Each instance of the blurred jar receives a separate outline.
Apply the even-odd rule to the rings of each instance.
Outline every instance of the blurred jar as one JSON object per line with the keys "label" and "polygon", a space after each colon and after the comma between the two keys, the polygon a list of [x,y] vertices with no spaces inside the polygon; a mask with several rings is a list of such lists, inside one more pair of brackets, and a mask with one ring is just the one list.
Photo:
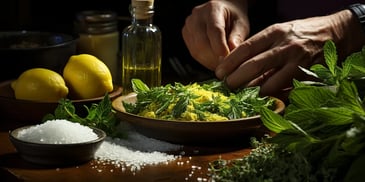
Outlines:
{"label": "blurred jar", "polygon": [[77,53],[80,54],[84,53],[94,55],[105,63],[110,70],[112,75],[113,81],[115,84],[119,84],[121,81],[120,68],[120,64],[118,60],[119,50],[119,37],[117,15],[114,11],[82,11],[77,14],[76,19],[75,26],[77,31],[79,35],[79,39],[77,45]]}

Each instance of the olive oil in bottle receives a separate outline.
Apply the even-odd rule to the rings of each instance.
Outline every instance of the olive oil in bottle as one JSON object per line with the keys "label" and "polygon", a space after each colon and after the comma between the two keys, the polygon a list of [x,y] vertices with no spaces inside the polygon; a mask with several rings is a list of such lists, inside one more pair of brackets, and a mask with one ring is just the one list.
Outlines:
{"label": "olive oil in bottle", "polygon": [[132,78],[136,78],[140,79],[150,87],[161,86],[161,67],[162,41],[160,29],[152,23],[154,11],[154,0],[132,0],[130,7],[130,12],[132,16],[132,23],[122,31],[122,37],[121,53],[122,69],[122,81],[123,93],[126,94],[132,91],[131,80]]}

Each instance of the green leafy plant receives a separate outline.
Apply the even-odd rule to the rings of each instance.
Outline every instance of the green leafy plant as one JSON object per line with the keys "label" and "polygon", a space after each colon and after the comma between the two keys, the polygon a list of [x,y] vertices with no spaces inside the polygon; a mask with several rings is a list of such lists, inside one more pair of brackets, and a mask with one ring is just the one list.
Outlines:
{"label": "green leafy plant", "polygon": [[[215,114],[231,119],[238,119],[243,117],[247,117],[257,115],[261,107],[266,107],[273,110],[275,106],[274,99],[267,97],[259,97],[259,87],[252,87],[230,91],[223,82],[214,79],[199,83],[184,85],[180,83],[170,84],[158,87],[150,88],[139,79],[132,79],[132,85],[133,89],[137,94],[137,103],[130,103],[124,102],[123,104],[127,112],[135,114],[139,114],[147,111],[150,112],[154,112],[155,118],[166,119],[179,120],[182,114],[186,111],[189,106],[194,107],[193,111],[188,111],[198,115],[200,121],[206,121],[206,113]],[[217,94],[210,99],[205,99],[202,101],[197,102],[193,99],[201,97],[204,91],[212,91]],[[193,92],[200,89],[199,94]]]}
{"label": "green leafy plant", "polygon": [[[338,62],[336,47],[332,41],[327,41],[324,46],[324,56],[327,67],[319,64],[313,65],[310,69],[300,68],[307,73],[315,77],[321,81],[303,81],[293,80],[294,87],[288,97],[289,103],[283,115],[275,113],[268,109],[262,107],[260,114],[264,125],[277,134],[266,139],[267,146],[276,150],[270,150],[269,154],[261,152],[249,154],[249,157],[265,158],[263,160],[247,162],[243,165],[258,166],[257,168],[250,169],[250,174],[260,171],[263,173],[256,173],[261,176],[258,181],[356,181],[356,179],[364,179],[365,176],[359,163],[364,160],[365,150],[365,118],[364,101],[359,94],[358,89],[353,80],[365,77],[365,50],[364,48],[359,52],[354,53],[345,59],[340,66]],[[304,175],[298,171],[297,160],[290,163],[282,164],[280,161],[294,156],[298,156],[308,162],[299,164],[299,168],[304,168],[306,164],[312,170],[306,171],[309,175]],[[279,168],[286,169],[286,173],[295,175],[296,179],[292,180],[286,176],[278,176],[271,172]],[[233,176],[242,174],[242,170],[231,170],[234,168],[227,168],[223,171]],[[270,169],[264,168],[267,170],[262,172],[263,166],[268,165],[272,166],[273,162],[278,164]],[[216,177],[217,181],[233,181],[232,178],[218,178]],[[223,176],[223,172],[215,170],[214,176]],[[284,156],[276,151],[278,147],[282,151],[286,151]],[[240,166],[236,161],[231,163],[231,166]],[[271,156],[268,161],[263,155]],[[260,151],[260,145],[259,147],[253,151]]]}
{"label": "green leafy plant", "polygon": [[[265,126],[271,130],[278,133],[268,141],[278,144],[289,151],[300,153],[307,158],[310,163],[315,164],[318,171],[323,169],[337,171],[335,175],[340,178],[344,178],[343,173],[360,154],[364,153],[365,141],[365,132],[364,128],[365,122],[365,115],[364,104],[358,93],[355,83],[351,81],[351,78],[365,76],[364,69],[360,68],[358,63],[365,61],[363,52],[355,53],[347,58],[342,64],[342,68],[337,65],[337,58],[336,49],[332,41],[327,41],[324,47],[324,56],[326,61],[327,67],[320,65],[314,65],[306,72],[317,77],[323,81],[321,86],[307,84],[294,80],[294,88],[289,96],[289,104],[283,116],[278,115],[264,108],[262,110],[262,119]],[[323,173],[321,178],[325,178]]]}
{"label": "green leafy plant", "polygon": [[87,112],[87,116],[83,117],[77,114],[76,109],[74,105],[71,100],[67,99],[61,99],[58,105],[53,114],[50,113],[43,117],[43,121],[55,119],[64,119],[82,124],[82,125],[94,127],[101,129],[106,132],[107,135],[113,137],[125,137],[125,134],[120,132],[117,128],[120,122],[117,118],[114,111],[112,107],[111,100],[108,94],[105,94],[102,100],[98,103],[92,103],[90,107],[84,105]]}

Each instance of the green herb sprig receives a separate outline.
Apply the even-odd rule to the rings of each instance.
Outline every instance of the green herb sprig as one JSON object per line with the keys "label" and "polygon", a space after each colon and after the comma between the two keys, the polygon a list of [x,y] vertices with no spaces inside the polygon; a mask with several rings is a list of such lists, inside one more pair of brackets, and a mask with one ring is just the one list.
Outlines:
{"label": "green herb sprig", "polygon": [[[327,41],[324,46],[324,57],[326,61],[326,66],[318,64],[314,65],[309,69],[301,68],[304,72],[317,78],[318,82],[293,80],[294,89],[289,94],[289,103],[283,115],[278,114],[269,109],[262,107],[260,112],[261,118],[265,126],[276,134],[265,141],[265,145],[256,145],[254,150],[248,156],[244,156],[242,160],[235,160],[220,167],[221,171],[212,167],[215,181],[236,181],[236,176],[255,176],[250,178],[242,178],[238,181],[343,181],[347,182],[354,181],[360,181],[364,179],[363,166],[359,164],[365,161],[365,117],[364,100],[359,93],[361,91],[355,81],[365,77],[365,47],[359,52],[354,53],[345,59],[339,67],[336,48],[332,41]],[[287,157],[291,160],[283,164]],[[296,155],[300,160],[292,159]],[[280,173],[284,170],[285,174]]]}
{"label": "green herb sprig", "polygon": [[125,134],[121,132],[117,129],[120,122],[116,116],[114,111],[112,107],[111,100],[108,94],[105,94],[102,100],[98,103],[92,103],[90,107],[84,105],[87,113],[85,117],[78,115],[75,107],[71,100],[67,99],[61,99],[58,105],[53,114],[50,113],[44,116],[43,121],[44,122],[48,120],[59,119],[64,119],[82,124],[82,125],[94,127],[101,129],[106,132],[107,135],[111,137],[117,137],[121,138],[125,137]]}
{"label": "green herb sprig", "polygon": [[212,181],[223,182],[277,182],[292,182],[313,181],[314,176],[310,174],[312,167],[303,155],[296,153],[289,152],[281,148],[275,144],[268,143],[265,138],[259,141],[255,138],[251,138],[251,144],[254,148],[250,154],[240,159],[228,161],[223,159],[219,159],[214,161],[209,164],[210,177]]}
{"label": "green herb sprig", "polygon": [[170,84],[163,86],[150,88],[139,79],[132,79],[132,85],[133,89],[137,94],[137,103],[130,103],[124,102],[123,104],[126,111],[137,115],[147,110],[147,111],[154,112],[155,117],[161,119],[179,120],[184,112],[187,111],[188,105],[192,105],[194,107],[193,112],[198,115],[198,121],[207,121],[206,117],[204,113],[216,114],[231,119],[238,119],[245,117],[253,116],[259,114],[260,107],[266,107],[273,110],[275,106],[273,98],[259,96],[260,87],[252,87],[231,91],[227,88],[223,82],[214,79],[199,83],[199,89],[207,91],[211,91],[225,95],[229,99],[225,100],[218,96],[214,96],[210,99],[200,102],[194,102],[193,100],[201,96],[201,95],[193,93],[193,92],[190,88],[197,86],[192,84],[184,85],[180,83]]}

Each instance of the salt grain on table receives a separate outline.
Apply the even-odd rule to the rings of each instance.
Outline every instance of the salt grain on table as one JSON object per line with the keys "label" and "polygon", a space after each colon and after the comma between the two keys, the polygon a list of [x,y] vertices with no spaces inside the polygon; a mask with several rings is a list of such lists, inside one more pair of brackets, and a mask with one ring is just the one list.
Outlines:
{"label": "salt grain on table", "polygon": [[[144,166],[165,163],[175,160],[179,156],[171,155],[164,152],[172,151],[176,151],[182,148],[182,146],[162,141],[147,137],[136,132],[126,123],[123,123],[121,129],[128,133],[126,139],[107,137],[99,147],[94,156],[96,160],[104,164],[111,164],[121,168],[130,168],[130,170],[134,172],[140,170]],[[20,139],[31,142],[57,144],[62,144],[79,143],[97,139],[97,135],[93,132],[91,128],[72,122],[65,120],[51,120],[46,122],[20,131],[17,137]]]}
{"label": "salt grain on table", "polygon": [[55,120],[50,120],[45,122],[19,131],[17,138],[25,141],[37,143],[52,144],[66,144],[79,143],[91,141],[97,139],[98,137],[96,133],[94,133],[92,129],[86,126],[66,120],[57,119]]}
{"label": "salt grain on table", "polygon": [[[105,141],[101,145],[94,155],[96,159],[105,163],[112,164],[116,166],[116,167],[125,168],[129,167],[131,171],[135,172],[139,170],[144,166],[149,165],[153,165],[163,163],[167,163],[176,159],[178,157],[174,155],[170,155],[164,152],[171,151],[175,151],[181,149],[182,145],[177,145],[147,137],[136,132],[132,129],[128,127],[128,138],[124,139],[107,137]],[[127,123],[122,123],[125,125]]]}

